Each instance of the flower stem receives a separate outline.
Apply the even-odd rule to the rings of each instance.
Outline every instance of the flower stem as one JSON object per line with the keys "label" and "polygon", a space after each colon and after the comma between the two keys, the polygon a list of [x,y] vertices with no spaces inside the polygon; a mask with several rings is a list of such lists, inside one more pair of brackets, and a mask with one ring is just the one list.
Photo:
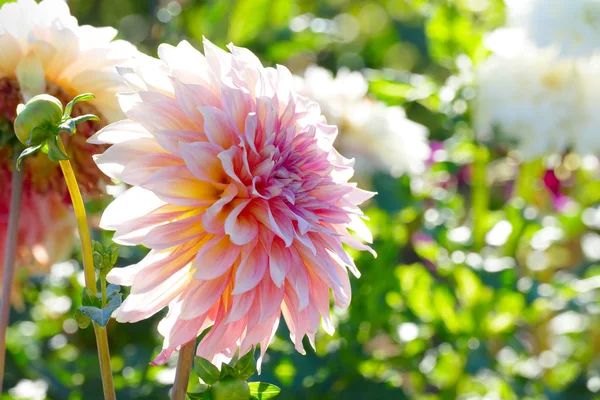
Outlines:
{"label": "flower stem", "polygon": [[4,266],[2,288],[2,296],[0,302],[0,398],[2,391],[5,365],[6,351],[6,332],[8,327],[10,311],[10,300],[14,278],[18,232],[23,182],[23,172],[15,169],[12,174],[11,194],[10,203],[10,210],[7,236],[5,246],[5,251]]}
{"label": "flower stem", "polygon": [[482,145],[478,145],[475,155],[472,172],[472,197],[473,219],[473,230],[474,246],[476,251],[481,250],[485,244],[485,238],[487,227],[487,222],[489,202],[489,191],[486,180],[486,169],[489,157],[489,152],[487,148]]}
{"label": "flower stem", "polygon": [[[72,166],[69,160],[59,161],[61,168],[69,191],[75,212],[82,249],[82,253],[85,281],[86,286],[93,294],[97,293],[95,272],[94,267],[91,240],[86,213],[83,201]],[[96,338],[105,400],[115,400],[116,398],[110,362],[110,356],[106,329],[93,324]],[[66,154],[64,146],[60,137],[58,141],[60,149]]]}
{"label": "flower stem", "polygon": [[185,400],[194,358],[196,341],[192,340],[184,345],[180,348],[175,380],[171,398],[171,400]]}

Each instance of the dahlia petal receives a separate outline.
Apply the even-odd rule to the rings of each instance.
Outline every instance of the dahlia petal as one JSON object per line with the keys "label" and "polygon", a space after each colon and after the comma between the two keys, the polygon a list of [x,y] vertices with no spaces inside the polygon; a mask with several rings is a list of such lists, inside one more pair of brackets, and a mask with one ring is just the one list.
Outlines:
{"label": "dahlia petal", "polygon": [[145,188],[154,192],[157,196],[165,201],[176,205],[187,206],[208,206],[213,203],[218,199],[218,189],[214,186],[208,183],[197,180],[189,171],[186,166],[174,166],[172,167],[165,167],[153,175],[143,186]]}
{"label": "dahlia petal", "polygon": [[161,286],[166,278],[182,270],[188,270],[201,244],[197,242],[192,241],[164,251],[151,251],[142,261],[144,265],[142,274],[138,274],[134,280],[130,292],[138,294],[149,293],[155,290]]}
{"label": "dahlia petal", "polygon": [[111,177],[117,179],[122,179],[121,175],[125,167],[132,159],[145,154],[160,153],[164,151],[153,138],[145,138],[131,140],[113,145],[102,154],[94,156],[94,160],[102,172]]}
{"label": "dahlia petal", "polygon": [[196,84],[207,85],[210,80],[207,70],[207,65],[205,57],[188,42],[184,40],[179,43],[176,47],[166,44],[161,44],[158,48],[158,55],[169,67],[176,78],[180,79],[183,83],[190,84]]}
{"label": "dahlia petal", "polygon": [[[195,131],[196,125],[178,106],[176,101],[165,96],[154,94],[152,101],[145,101],[135,102],[135,98],[131,98],[132,102],[127,106],[132,108],[125,110],[126,115],[131,119],[138,122],[151,133],[162,130]],[[129,98],[124,95],[120,95],[120,100]]]}
{"label": "dahlia petal", "polygon": [[146,240],[142,244],[146,247],[157,250],[162,250],[185,242],[198,237],[204,233],[204,231],[200,223],[201,221],[202,215],[193,215],[195,216],[188,217],[153,228],[150,232],[148,232]]}
{"label": "dahlia petal", "polygon": [[221,167],[221,163],[217,156],[222,150],[220,147],[211,143],[196,142],[188,144],[180,144],[180,149],[181,155],[187,166],[191,172],[198,179],[209,182],[225,182],[225,174]]}
{"label": "dahlia petal", "polygon": [[265,273],[268,261],[268,256],[263,246],[251,243],[242,247],[241,255],[242,253],[241,261],[236,271],[234,288],[232,292],[233,295],[238,295],[254,288],[262,279]]}
{"label": "dahlia petal", "polygon": [[27,101],[36,95],[43,93],[46,87],[45,71],[39,59],[33,53],[29,53],[20,60],[16,68],[16,74],[21,92],[25,101]]}
{"label": "dahlia petal", "polygon": [[207,209],[202,220],[202,224],[207,232],[218,235],[225,235],[224,224],[229,212],[230,207],[228,205],[238,194],[238,190],[236,185],[230,183],[225,189],[221,195],[220,199]]}
{"label": "dahlia petal", "polygon": [[209,106],[201,106],[197,108],[202,114],[204,118],[204,130],[206,135],[210,142],[218,145],[225,149],[227,149],[234,145],[239,143],[240,140],[236,132],[236,128],[225,112],[217,108]]}
{"label": "dahlia petal", "polygon": [[270,261],[269,265],[271,278],[277,287],[281,287],[289,270],[290,270],[292,262],[292,256],[289,250],[285,246],[285,244],[280,239],[276,239],[272,242],[270,254]]}
{"label": "dahlia petal", "polygon": [[153,136],[138,123],[130,120],[122,120],[107,126],[88,138],[87,142],[93,144],[115,144],[132,140],[152,137]]}
{"label": "dahlia petal", "polygon": [[131,185],[144,185],[152,175],[164,167],[182,165],[182,160],[170,154],[162,153],[157,153],[155,154],[149,154],[141,156],[128,163],[122,171],[120,175],[122,181],[126,182]]}
{"label": "dahlia petal", "polygon": [[233,265],[240,253],[241,247],[231,243],[228,236],[220,237],[216,236],[211,239],[201,248],[196,257],[194,266],[196,270],[194,277],[201,280],[209,280],[217,278],[226,273]]}
{"label": "dahlia petal", "polygon": [[117,321],[122,322],[137,322],[143,319],[150,317],[163,308],[185,288],[192,279],[191,269],[191,265],[177,271],[161,280],[161,284],[149,291],[140,294],[132,293],[127,297],[117,311],[116,316]]}
{"label": "dahlia petal", "polygon": [[[256,217],[258,221],[262,223],[267,228],[272,230],[275,234],[283,239],[287,247],[291,246],[294,237],[293,232],[291,232],[287,229],[282,230],[275,218],[269,205],[266,201],[258,200],[253,202],[251,209],[252,214]],[[291,222],[285,226],[288,227],[291,225]],[[282,219],[280,222],[284,222]]]}
{"label": "dahlia petal", "polygon": [[259,228],[256,219],[248,212],[243,212],[252,200],[243,200],[238,203],[229,214],[224,223],[224,232],[230,236],[231,242],[238,245],[244,245],[252,241],[257,237]]}
{"label": "dahlia petal", "polygon": [[152,133],[156,140],[165,150],[178,157],[181,157],[181,152],[180,148],[182,143],[193,143],[206,141],[206,137],[201,132],[188,130],[156,130]]}
{"label": "dahlia petal", "polygon": [[236,88],[225,85],[221,89],[221,97],[224,110],[229,116],[237,127],[238,131],[242,132],[245,126],[246,119],[249,113],[254,112],[254,108],[255,104],[251,95],[248,91],[241,88]]}
{"label": "dahlia petal", "polygon": [[5,49],[3,52],[4,53],[2,58],[0,58],[0,70],[4,76],[8,71],[15,71],[18,63],[22,56],[22,51],[18,43],[13,36],[7,33],[0,33],[0,48]]}
{"label": "dahlia petal", "polygon": [[119,196],[107,207],[102,216],[100,223],[101,229],[113,230],[117,229],[123,222],[133,220],[149,213],[166,204],[161,200],[152,192],[140,187],[132,187]]}
{"label": "dahlia petal", "polygon": [[215,95],[211,89],[202,85],[185,84],[176,78],[175,83],[175,94],[179,106],[189,118],[196,122],[197,126],[202,129],[204,126],[204,116],[198,107],[205,106],[219,107],[221,103],[220,99]]}
{"label": "dahlia petal", "polygon": [[229,323],[238,321],[246,315],[250,309],[254,302],[255,295],[256,291],[248,291],[241,294],[233,296],[232,305],[226,322]]}
{"label": "dahlia petal", "polygon": [[180,318],[185,320],[189,320],[197,318],[209,311],[218,300],[229,283],[230,278],[226,273],[218,278],[196,284],[196,288],[186,295],[182,303]]}
{"label": "dahlia petal", "polygon": [[284,287],[278,288],[266,275],[262,280],[258,288],[258,305],[255,300],[255,306],[259,314],[258,322],[261,324],[268,319],[275,315],[280,315],[280,306],[284,296]]}

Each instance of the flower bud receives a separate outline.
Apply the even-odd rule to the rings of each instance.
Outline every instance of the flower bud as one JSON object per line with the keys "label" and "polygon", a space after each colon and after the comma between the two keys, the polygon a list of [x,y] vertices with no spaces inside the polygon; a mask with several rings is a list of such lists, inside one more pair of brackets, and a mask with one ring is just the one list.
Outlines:
{"label": "flower bud", "polygon": [[52,96],[42,94],[34,97],[24,106],[19,107],[18,111],[19,113],[14,124],[14,130],[17,137],[21,143],[30,146],[37,146],[46,140],[55,131],[57,126],[61,123],[63,112],[62,104],[59,100]]}
{"label": "flower bud", "polygon": [[227,377],[211,386],[210,392],[212,400],[250,400],[250,392],[248,383],[245,381],[231,377]]}

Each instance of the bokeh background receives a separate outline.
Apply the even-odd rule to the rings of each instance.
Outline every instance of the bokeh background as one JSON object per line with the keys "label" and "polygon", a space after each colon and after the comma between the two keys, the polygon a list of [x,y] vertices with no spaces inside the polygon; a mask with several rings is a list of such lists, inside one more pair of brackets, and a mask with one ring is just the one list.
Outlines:
{"label": "bokeh background", "polygon": [[[510,200],[510,191],[519,167],[503,144],[477,144],[472,118],[474,90],[473,70],[490,52],[482,45],[485,34],[505,23],[503,0],[177,0],[69,0],[70,9],[83,25],[112,26],[142,51],[155,57],[158,43],[176,43],[185,38],[200,49],[203,35],[221,47],[230,42],[249,48],[267,65],[283,64],[299,75],[313,63],[334,71],[343,68],[362,71],[369,80],[369,97],[391,105],[402,105],[409,119],[428,127],[432,154],[424,174],[396,177],[374,170],[360,177],[362,184],[380,193],[366,208],[378,257],[355,253],[362,278],[353,280],[353,300],[349,311],[335,311],[336,333],[332,338],[321,332],[316,349],[303,356],[295,352],[283,324],[267,356],[260,379],[282,387],[281,399],[415,399],[419,400],[472,399],[600,399],[600,313],[598,290],[600,283],[600,185],[597,159],[566,153],[554,158],[544,180],[533,182],[531,204]],[[73,317],[81,290],[81,269],[76,251],[71,261],[55,265],[48,276],[26,278],[24,288],[25,308],[13,312],[9,331],[6,388],[12,388],[6,399],[102,399],[93,330],[80,331]],[[135,324],[109,324],[109,337],[118,399],[166,399],[174,376],[174,362],[164,367],[149,367],[149,362],[160,350],[161,339],[155,329],[160,316]],[[121,247],[118,267],[135,263],[145,254],[145,249]],[[571,199],[570,207],[553,207],[552,178]],[[472,201],[473,188],[487,193],[490,207],[481,208]],[[489,161],[487,176],[472,174],[472,163],[482,159]],[[110,199],[87,204],[96,221]],[[483,226],[474,229],[485,234],[479,241],[473,234],[473,214]],[[95,240],[110,241],[110,233],[94,231]]]}

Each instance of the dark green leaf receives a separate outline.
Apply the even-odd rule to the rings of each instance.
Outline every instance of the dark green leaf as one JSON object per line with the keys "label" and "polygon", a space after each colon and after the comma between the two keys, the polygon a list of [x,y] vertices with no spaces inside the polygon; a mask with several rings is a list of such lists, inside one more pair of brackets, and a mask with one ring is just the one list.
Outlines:
{"label": "dark green leaf", "polygon": [[49,159],[53,161],[57,161],[68,160],[69,158],[61,149],[59,146],[58,141],[58,136],[56,136],[51,138],[46,142],[48,145],[48,155]]}
{"label": "dark green leaf", "polygon": [[122,300],[122,296],[119,294],[113,296],[104,308],[92,307],[85,306],[79,308],[83,313],[91,318],[93,322],[102,327],[106,327],[110,318],[112,314],[121,304]]}
{"label": "dark green leaf", "polygon": [[238,360],[238,361],[234,366],[235,376],[240,379],[246,380],[253,375],[256,371],[255,361],[254,356],[254,348],[252,350]]}
{"label": "dark green leaf", "polygon": [[274,385],[268,383],[262,382],[250,382],[249,385],[251,397],[254,399],[262,400],[274,398],[281,392],[280,388]]}
{"label": "dark green leaf", "polygon": [[209,361],[201,357],[195,357],[194,369],[196,373],[205,383],[210,384],[214,384],[219,378],[220,373],[219,369],[215,366]]}
{"label": "dark green leaf", "polygon": [[41,145],[37,145],[39,146],[29,147],[22,151],[17,160],[17,169],[21,170],[20,169],[20,165],[23,158],[36,152],[43,146]]}
{"label": "dark green leaf", "polygon": [[90,100],[95,98],[94,94],[89,93],[85,93],[87,94],[82,94],[77,96],[70,101],[65,108],[65,110],[63,116],[67,118],[70,117],[74,104],[81,101],[85,101]]}
{"label": "dark green leaf", "polygon": [[87,288],[83,288],[81,299],[82,305],[88,307],[95,307],[99,308],[101,307],[101,303],[97,296],[96,296]]}

